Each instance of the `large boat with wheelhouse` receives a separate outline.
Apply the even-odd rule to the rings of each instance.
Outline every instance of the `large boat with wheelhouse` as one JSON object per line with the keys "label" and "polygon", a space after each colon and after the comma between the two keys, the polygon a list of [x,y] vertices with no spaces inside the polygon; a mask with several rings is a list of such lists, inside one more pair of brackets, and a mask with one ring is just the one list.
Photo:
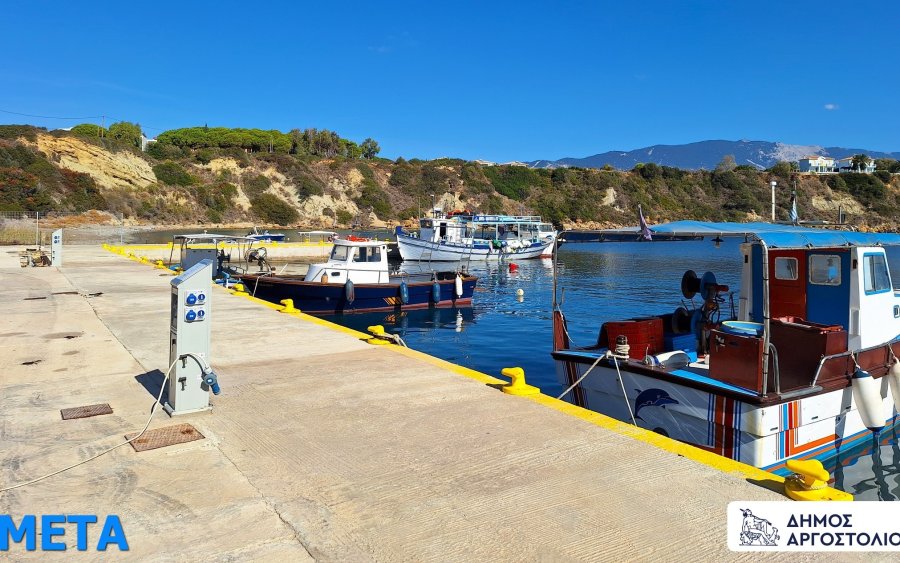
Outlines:
{"label": "large boat with wheelhouse", "polygon": [[[893,288],[886,249],[900,244],[900,234],[839,231],[762,223],[710,223],[682,221],[653,227],[654,235],[710,239],[718,244],[725,237],[741,237],[741,281],[736,311],[726,311],[724,296],[729,290],[710,272],[699,275],[690,270],[672,284],[687,302],[673,311],[646,317],[629,317],[628,312],[600,324],[596,343],[578,348],[571,343],[566,317],[554,291],[553,356],[565,398],[576,404],[742,462],[786,475],[787,459],[823,459],[864,440],[885,427],[895,425],[900,404],[900,293]],[[640,229],[609,231],[610,236],[636,241]]]}

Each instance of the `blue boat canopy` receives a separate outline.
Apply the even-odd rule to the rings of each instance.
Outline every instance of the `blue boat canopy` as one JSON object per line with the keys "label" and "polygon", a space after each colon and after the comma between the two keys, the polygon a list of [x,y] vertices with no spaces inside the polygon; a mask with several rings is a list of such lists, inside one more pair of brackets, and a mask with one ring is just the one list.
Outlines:
{"label": "blue boat canopy", "polygon": [[[900,245],[900,233],[868,233],[840,230],[818,229],[799,226],[759,222],[745,223],[685,221],[674,222],[650,226],[652,234],[663,234],[672,237],[743,237],[748,241],[762,241],[768,246],[774,248],[830,248],[846,246],[877,246]],[[622,236],[633,235],[637,238],[642,234],[639,227],[634,228],[602,230],[602,234]]]}

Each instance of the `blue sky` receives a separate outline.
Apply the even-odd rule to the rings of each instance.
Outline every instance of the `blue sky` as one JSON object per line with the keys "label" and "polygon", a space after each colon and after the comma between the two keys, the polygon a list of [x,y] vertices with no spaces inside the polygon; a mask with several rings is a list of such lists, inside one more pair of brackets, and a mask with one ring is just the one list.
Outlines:
{"label": "blue sky", "polygon": [[[900,4],[893,2],[662,1],[602,2],[195,2],[44,2],[35,0],[6,2],[0,39],[0,110],[48,116],[107,116],[141,123],[152,136],[165,129],[198,125],[271,128],[328,128],[359,142],[370,135],[381,143],[383,157],[432,158],[444,156],[501,161],[586,156],[609,150],[628,150],[654,144],[677,144],[709,139],[762,140],[900,152],[900,75],[898,71]],[[29,123],[50,127],[70,126],[78,122],[0,114],[0,123]]]}

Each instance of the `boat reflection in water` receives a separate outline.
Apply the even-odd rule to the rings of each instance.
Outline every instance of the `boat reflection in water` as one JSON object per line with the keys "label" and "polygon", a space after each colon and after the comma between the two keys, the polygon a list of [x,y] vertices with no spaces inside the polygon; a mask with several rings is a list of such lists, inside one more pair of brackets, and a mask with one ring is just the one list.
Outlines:
{"label": "boat reflection in water", "polygon": [[898,429],[895,425],[876,434],[873,433],[866,445],[842,451],[832,458],[823,461],[824,468],[832,474],[834,480],[833,487],[852,493],[856,501],[896,501],[900,496],[900,445],[898,445]]}
{"label": "boat reflection in water", "polygon": [[448,332],[461,333],[471,324],[475,322],[475,311],[470,307],[433,307],[426,309],[419,309],[384,312],[357,313],[350,315],[329,315],[322,318],[365,333],[369,326],[382,325],[387,333],[396,334],[403,338],[411,334],[417,333],[437,339],[446,336]]}

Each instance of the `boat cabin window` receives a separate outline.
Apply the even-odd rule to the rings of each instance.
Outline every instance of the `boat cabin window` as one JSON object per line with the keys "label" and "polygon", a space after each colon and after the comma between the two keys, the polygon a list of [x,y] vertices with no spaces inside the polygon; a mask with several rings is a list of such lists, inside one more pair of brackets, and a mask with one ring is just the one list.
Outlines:
{"label": "boat cabin window", "polygon": [[865,254],[863,259],[864,267],[864,285],[866,294],[879,293],[891,290],[892,289],[888,272],[885,256],[881,254]]}
{"label": "boat cabin window", "polygon": [[340,245],[335,245],[332,250],[330,258],[331,260],[340,261],[346,261],[348,254],[348,247]]}
{"label": "boat cabin window", "polygon": [[775,270],[774,274],[776,279],[781,280],[798,280],[798,260],[793,257],[775,257]]}
{"label": "boat cabin window", "polygon": [[381,262],[381,251],[379,247],[361,247],[356,250],[353,261],[356,262]]}
{"label": "boat cabin window", "polygon": [[826,285],[837,286],[841,285],[841,279],[840,256],[836,255],[822,255],[817,254],[809,256],[809,283],[816,285]]}
{"label": "boat cabin window", "polygon": [[420,227],[423,228],[432,228],[433,224],[431,220],[429,219],[424,219],[420,220]]}

